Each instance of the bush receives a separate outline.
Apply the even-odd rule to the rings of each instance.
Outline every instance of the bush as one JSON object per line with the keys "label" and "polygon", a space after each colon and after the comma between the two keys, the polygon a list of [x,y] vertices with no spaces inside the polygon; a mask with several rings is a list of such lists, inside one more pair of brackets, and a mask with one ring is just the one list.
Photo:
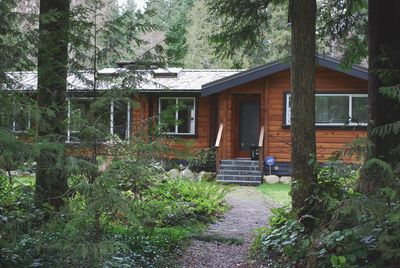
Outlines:
{"label": "bush", "polygon": [[209,149],[202,149],[197,151],[193,156],[189,157],[188,164],[189,167],[192,171],[197,172],[205,171],[210,172],[215,172],[216,166],[216,153],[215,149],[211,148],[207,148]]}
{"label": "bush", "polygon": [[[391,178],[391,188],[385,188],[383,183],[373,195],[362,195],[354,190],[358,184],[359,171],[348,168],[340,164],[335,164],[322,168],[319,173],[318,180],[319,188],[313,197],[318,200],[323,212],[315,219],[318,224],[312,233],[305,232],[302,224],[291,215],[282,209],[273,211],[274,215],[270,219],[270,228],[261,229],[253,245],[253,256],[259,256],[272,267],[301,267],[305,266],[312,267],[397,267],[400,262],[400,196],[397,190],[399,186],[396,179]],[[391,173],[386,164],[375,160],[366,166],[385,175],[385,179],[390,179]]]}
{"label": "bush", "polygon": [[269,228],[260,228],[254,241],[252,246],[251,253],[253,258],[264,262],[267,261],[270,267],[295,267],[304,265],[304,260],[311,242],[305,231],[305,227],[298,221],[294,217],[289,211],[288,208],[271,209],[272,215],[269,220]]}
{"label": "bush", "polygon": [[362,174],[363,180],[361,180],[359,185],[359,189],[362,193],[369,194],[374,194],[377,188],[390,187],[392,188],[398,186],[398,181],[394,178],[394,174],[391,166],[387,163],[379,159],[373,158],[367,161],[364,165],[362,169]]}
{"label": "bush", "polygon": [[6,178],[0,180],[0,184],[7,187],[0,189],[1,204],[0,209],[0,267],[27,267],[31,266],[58,267],[120,267],[124,266],[145,267],[162,267],[171,266],[176,253],[187,239],[200,231],[203,226],[200,222],[206,222],[219,215],[224,208],[223,198],[228,189],[215,183],[178,180],[160,181],[153,180],[151,188],[143,187],[139,198],[129,194],[130,190],[122,191],[131,187],[125,180],[126,174],[121,172],[121,177],[109,176],[116,173],[117,168],[111,168],[110,171],[99,176],[92,182],[84,176],[76,176],[68,206],[59,213],[52,212],[52,217],[44,217],[50,213],[35,208],[32,204],[34,190],[33,185],[23,185],[15,184],[10,188]]}
{"label": "bush", "polygon": [[180,179],[175,180],[168,180],[161,184],[148,190],[146,199],[140,202],[141,208],[141,216],[146,225],[167,226],[171,226],[179,224],[187,224],[196,221],[201,221],[205,222],[217,216],[223,211],[224,205],[224,199],[229,188],[212,182],[202,181],[191,181]]}

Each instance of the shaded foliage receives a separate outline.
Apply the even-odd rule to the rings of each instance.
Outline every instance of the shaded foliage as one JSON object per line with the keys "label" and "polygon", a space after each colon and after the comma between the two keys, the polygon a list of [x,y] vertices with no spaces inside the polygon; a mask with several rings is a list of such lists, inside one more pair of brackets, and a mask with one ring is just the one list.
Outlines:
{"label": "shaded foliage", "polygon": [[253,254],[259,254],[260,259],[274,267],[301,266],[308,265],[322,267],[395,267],[399,261],[398,239],[400,235],[398,231],[399,203],[398,189],[400,185],[397,179],[391,180],[390,189],[381,184],[374,193],[370,193],[368,197],[357,192],[359,180],[359,172],[348,167],[335,165],[323,168],[319,173],[318,180],[320,192],[316,192],[313,198],[322,203],[323,213],[318,216],[319,226],[310,234],[306,233],[303,225],[284,209],[276,210],[270,220],[270,228],[260,230],[259,234],[253,245]]}

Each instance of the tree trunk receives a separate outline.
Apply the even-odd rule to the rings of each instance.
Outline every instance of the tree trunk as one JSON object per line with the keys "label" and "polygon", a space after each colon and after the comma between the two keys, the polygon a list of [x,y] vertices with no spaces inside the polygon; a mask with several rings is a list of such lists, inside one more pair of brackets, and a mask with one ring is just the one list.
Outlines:
{"label": "tree trunk", "polygon": [[68,56],[69,16],[70,0],[40,0],[39,40],[38,61],[38,96],[37,100],[39,108],[38,137],[39,146],[37,161],[37,176],[35,198],[35,202],[39,206],[49,202],[57,211],[63,204],[63,198],[68,189],[67,182],[67,176],[65,170],[65,153],[66,127],[65,129],[66,108],[67,70]]}
{"label": "tree trunk", "polygon": [[316,174],[313,166],[308,163],[316,154],[315,131],[315,77],[316,67],[315,58],[316,4],[316,0],[290,0],[290,17],[292,27],[291,40],[291,122],[292,152],[291,156],[292,162],[292,174],[293,178],[292,191],[292,208],[297,212],[300,219],[305,215],[311,214],[314,208],[310,198],[316,186]]}
{"label": "tree trunk", "polygon": [[[400,0],[369,0],[369,24],[368,28],[369,44],[369,100],[370,110],[369,137],[373,143],[372,157],[379,158],[389,163],[394,167],[400,163],[400,153],[392,153],[394,149],[400,148],[400,139],[399,135],[389,135],[382,137],[372,135],[371,130],[377,127],[400,121],[400,102],[384,96],[379,92],[379,88],[385,86],[394,86],[400,84],[400,27]],[[391,71],[389,75],[386,71],[385,77],[378,75],[379,70],[384,70]]]}

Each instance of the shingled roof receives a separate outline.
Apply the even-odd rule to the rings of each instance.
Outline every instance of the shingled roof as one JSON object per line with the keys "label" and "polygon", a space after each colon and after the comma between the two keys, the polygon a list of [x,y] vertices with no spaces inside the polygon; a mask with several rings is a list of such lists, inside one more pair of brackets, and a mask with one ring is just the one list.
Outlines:
{"label": "shingled roof", "polygon": [[[290,63],[282,61],[275,61],[270,63],[252,68],[230,76],[225,77],[203,85],[202,88],[202,96],[206,96],[221,92],[227,89],[234,87],[259,79],[273,74],[285,70],[290,69],[291,65]],[[368,78],[368,69],[364,67],[356,65],[352,66],[352,68],[348,70],[345,70],[340,67],[340,60],[330,57],[316,56],[316,61],[317,65],[343,73],[347,74],[351,76],[365,80],[369,79]]]}
{"label": "shingled roof", "polygon": [[[144,75],[135,89],[142,93],[161,92],[201,93],[204,96],[212,95],[230,88],[244,84],[254,80],[259,79],[290,68],[290,64],[283,61],[276,61],[271,63],[246,70],[218,69],[194,69],[166,68],[147,71],[143,71]],[[348,70],[343,70],[339,64],[339,60],[333,58],[327,57],[316,56],[317,64],[323,67],[347,74],[364,80],[368,79],[368,69],[360,66],[354,66]],[[37,85],[37,72],[15,72],[9,73],[9,77],[16,82],[12,88],[5,88],[6,90],[29,91],[36,91]],[[93,73],[89,72],[81,72],[68,75],[68,91],[72,92],[77,91],[88,91],[92,89],[93,77]],[[112,79],[100,80],[97,87],[98,90],[106,90],[114,88],[119,84],[113,80],[118,78],[120,73],[126,72],[125,68],[106,68],[97,72],[104,77]]]}
{"label": "shingled roof", "polygon": [[[170,68],[158,69],[150,71],[146,71],[143,77],[136,88],[139,92],[194,92],[200,93],[202,85],[229,76],[239,73],[240,70],[222,69],[192,69]],[[24,91],[36,91],[37,87],[37,72],[14,72],[8,74],[9,78],[15,82],[13,87],[3,88],[7,90]],[[93,73],[87,72],[68,75],[68,91],[72,92],[77,91],[88,91],[92,89]],[[125,71],[123,69],[113,68],[108,68],[98,71],[99,74],[106,77],[118,77],[118,74]],[[117,83],[112,80],[99,81],[98,90],[107,90],[113,88]]]}

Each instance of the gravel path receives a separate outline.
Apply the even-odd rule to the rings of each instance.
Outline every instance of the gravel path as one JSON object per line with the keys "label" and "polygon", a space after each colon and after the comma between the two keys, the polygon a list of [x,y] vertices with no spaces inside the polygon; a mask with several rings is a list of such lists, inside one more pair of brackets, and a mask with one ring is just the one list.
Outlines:
{"label": "gravel path", "polygon": [[240,186],[234,188],[232,192],[228,194],[227,201],[231,208],[220,221],[210,226],[203,236],[214,236],[227,238],[242,239],[243,243],[236,245],[227,245],[226,243],[212,242],[206,242],[197,240],[193,240],[178,262],[178,266],[184,268],[200,268],[204,267],[211,268],[254,267],[248,263],[249,251],[253,237],[255,228],[263,226],[267,223],[270,209],[275,206],[272,202],[267,200],[253,187]]}

